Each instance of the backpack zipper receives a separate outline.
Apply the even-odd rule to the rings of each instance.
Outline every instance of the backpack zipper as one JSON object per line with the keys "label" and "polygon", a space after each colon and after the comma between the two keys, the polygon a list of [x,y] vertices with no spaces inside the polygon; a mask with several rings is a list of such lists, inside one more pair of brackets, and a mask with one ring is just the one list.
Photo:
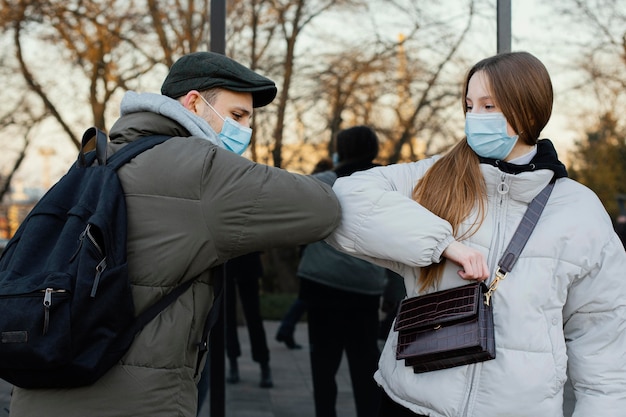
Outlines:
{"label": "backpack zipper", "polygon": [[96,273],[94,279],[94,281],[90,295],[93,298],[95,298],[101,275],[107,267],[106,257],[103,250],[94,237],[91,232],[91,224],[88,224],[82,235],[86,235],[89,240],[95,247],[102,258],[102,260],[97,264],[95,269]]}
{"label": "backpack zipper", "polygon": [[106,260],[105,256],[98,264],[96,267],[96,274],[94,280],[94,281],[90,295],[93,298],[95,298],[100,278],[107,266]]}
{"label": "backpack zipper", "polygon": [[92,225],[88,223],[86,227],[80,234],[78,240],[78,246],[76,250],[71,257],[69,261],[71,263],[76,257],[80,251],[82,247],[85,238],[86,236],[94,246],[100,255],[104,256],[103,250],[96,240],[93,236],[90,230]]}
{"label": "backpack zipper", "polygon": [[102,258],[102,259],[96,266],[95,271],[96,271],[90,295],[91,298],[95,298],[101,276],[107,267],[106,257],[102,248],[97,241],[91,232],[91,224],[87,224],[86,228],[84,230],[79,237],[79,243],[77,248],[75,252],[70,259],[70,263],[74,260],[80,251],[82,247],[85,238],[87,238],[96,249]]}
{"label": "backpack zipper", "polygon": [[46,335],[48,330],[49,324],[49,311],[52,304],[52,293],[65,293],[68,291],[61,289],[54,289],[49,287],[44,290],[40,290],[45,293],[44,294],[43,307],[44,305],[44,316],[43,335]]}
{"label": "backpack zipper", "polygon": [[98,252],[101,256],[105,256],[102,249],[94,237],[91,232],[91,224],[88,224],[83,234],[87,234],[86,235],[90,241],[96,248]]}

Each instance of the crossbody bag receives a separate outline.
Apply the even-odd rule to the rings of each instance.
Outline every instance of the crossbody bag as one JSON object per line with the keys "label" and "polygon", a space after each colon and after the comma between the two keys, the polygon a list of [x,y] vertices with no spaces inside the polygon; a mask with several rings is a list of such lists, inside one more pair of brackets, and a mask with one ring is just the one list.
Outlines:
{"label": "crossbody bag", "polygon": [[499,284],[512,269],[536,225],[549,197],[554,185],[552,180],[531,202],[498,264],[496,274],[489,287],[482,282],[476,282],[458,287],[406,299],[401,302],[394,327],[398,334],[398,341],[396,349],[396,359],[405,361],[405,366],[412,366],[415,373],[419,373],[449,368],[494,359],[496,355],[492,296]]}

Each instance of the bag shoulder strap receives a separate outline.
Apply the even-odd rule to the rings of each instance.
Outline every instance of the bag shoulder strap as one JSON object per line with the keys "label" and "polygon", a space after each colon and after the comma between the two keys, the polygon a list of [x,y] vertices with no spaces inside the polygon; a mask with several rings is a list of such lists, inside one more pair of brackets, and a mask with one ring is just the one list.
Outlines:
{"label": "bag shoulder strap", "polygon": [[106,164],[114,170],[116,170],[139,154],[171,138],[171,136],[165,135],[152,135],[139,138],[122,147],[106,160]]}
{"label": "bag shoulder strap", "polygon": [[89,150],[95,150],[95,155],[100,165],[105,165],[107,160],[106,149],[108,141],[108,137],[106,133],[96,127],[91,127],[85,131],[81,140],[81,144],[79,152],[79,156],[78,160],[79,166],[84,167],[89,166],[93,161],[87,160],[86,156]]}
{"label": "bag shoulder strap", "polygon": [[488,306],[493,293],[497,288],[500,281],[506,278],[507,274],[511,271],[534,229],[546,204],[554,186],[555,180],[553,179],[530,203],[523,217],[505,251],[499,262],[495,277],[485,295],[485,302]]}
{"label": "bag shoulder strap", "polygon": [[[223,340],[224,334],[219,332],[215,336],[211,330],[223,319],[224,306],[223,308],[225,269],[225,264],[212,268],[213,274],[212,281],[214,292],[214,296],[213,303],[205,320],[202,338],[198,343],[199,351],[196,365],[196,369],[194,377],[198,375],[201,371],[200,367],[203,357],[208,351],[216,337],[221,338],[218,342],[221,346],[220,352],[223,351]],[[213,367],[211,367],[211,373],[213,373]],[[221,357],[223,358],[223,353]]]}
{"label": "bag shoulder strap", "polygon": [[[108,135],[103,131],[95,127],[91,127],[84,132],[79,153],[78,164],[81,168],[89,166],[93,163],[94,159],[98,160],[99,165],[109,165],[113,170],[117,170],[121,166],[128,162],[136,156],[145,151],[165,141],[172,137],[167,135],[152,135],[139,138],[129,143],[116,152],[111,157],[107,157],[107,153]],[[89,154],[91,150],[95,151],[93,156]]]}

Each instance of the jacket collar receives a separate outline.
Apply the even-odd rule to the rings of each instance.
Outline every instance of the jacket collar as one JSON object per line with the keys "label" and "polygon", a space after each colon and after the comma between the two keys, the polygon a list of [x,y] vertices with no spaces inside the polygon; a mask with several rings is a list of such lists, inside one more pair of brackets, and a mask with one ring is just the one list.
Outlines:
{"label": "jacket collar", "polygon": [[523,172],[548,169],[554,173],[555,178],[560,178],[568,176],[565,165],[559,161],[557,153],[552,143],[549,139],[542,139],[537,142],[537,153],[528,165],[519,165],[511,164],[502,160],[479,157],[480,162],[484,164],[488,164],[496,167],[503,172],[516,175]]}
{"label": "jacket collar", "polygon": [[491,198],[500,196],[509,198],[527,204],[551,181],[561,178],[567,177],[567,172],[565,167],[559,160],[553,145],[547,138],[537,142],[537,153],[530,163],[525,165],[517,165],[498,160],[483,158],[479,158],[481,163],[481,170],[485,179],[487,195]]}

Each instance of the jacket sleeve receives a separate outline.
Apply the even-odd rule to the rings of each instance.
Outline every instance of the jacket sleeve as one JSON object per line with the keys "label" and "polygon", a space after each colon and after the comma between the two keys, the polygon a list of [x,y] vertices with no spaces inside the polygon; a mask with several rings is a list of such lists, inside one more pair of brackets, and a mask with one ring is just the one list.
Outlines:
{"label": "jacket sleeve", "polygon": [[347,253],[364,258],[393,270],[399,270],[391,264],[395,262],[414,267],[423,267],[440,261],[444,250],[454,239],[451,225],[445,220],[433,214],[412,199],[413,189],[418,180],[432,164],[434,160],[424,160],[416,163],[398,164],[357,172],[348,177],[342,177],[337,180],[333,188],[339,199],[342,209],[342,219],[338,227],[326,241],[336,248]]}
{"label": "jacket sleeve", "polygon": [[[603,243],[597,239],[586,246],[588,242],[579,242],[586,248],[586,252],[593,255],[584,255],[584,268],[580,276],[571,285],[564,311],[564,329],[567,346],[569,375],[576,394],[576,407],[572,417],[588,417],[600,415],[608,417],[623,416],[626,409],[626,278],[626,254],[622,245],[618,238],[607,225]],[[607,240],[609,234],[614,235]]]}
{"label": "jacket sleeve", "polygon": [[206,224],[216,243],[216,249],[220,259],[225,260],[242,254],[280,246],[295,246],[323,239],[335,228],[339,221],[341,212],[338,201],[330,186],[308,176],[291,173],[285,170],[252,162],[225,150],[215,148],[207,155],[202,182],[203,193],[202,202]]}

